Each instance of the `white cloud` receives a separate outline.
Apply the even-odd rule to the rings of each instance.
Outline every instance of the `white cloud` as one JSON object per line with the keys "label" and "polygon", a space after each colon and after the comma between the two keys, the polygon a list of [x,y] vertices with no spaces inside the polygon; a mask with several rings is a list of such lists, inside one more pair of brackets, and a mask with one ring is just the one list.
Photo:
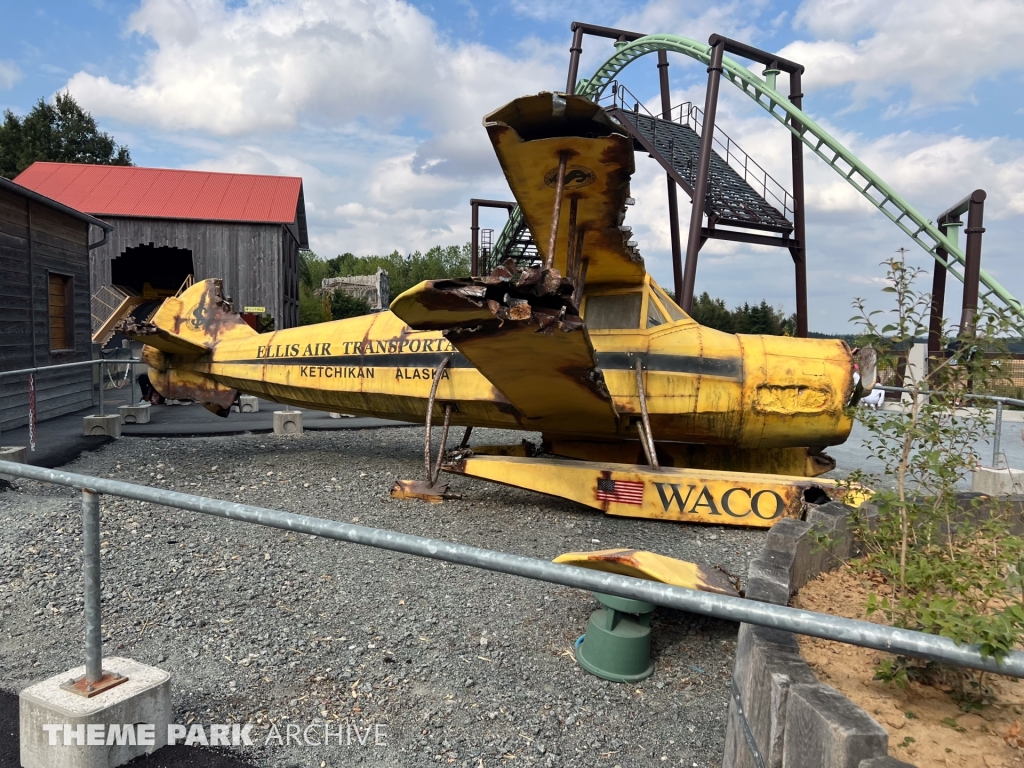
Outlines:
{"label": "white cloud", "polygon": [[6,90],[12,88],[22,78],[22,72],[15,62],[6,60],[0,60],[0,90]]}
{"label": "white cloud", "polygon": [[640,8],[623,15],[615,26],[648,34],[664,33],[675,34],[705,42],[713,32],[735,38],[754,41],[761,37],[759,15],[768,4],[767,0],[731,0],[727,2],[709,4],[703,0],[650,0]]}
{"label": "white cloud", "polygon": [[228,7],[220,0],[146,0],[130,20],[129,30],[151,39],[155,45],[132,83],[114,83],[108,77],[79,72],[67,83],[73,94],[94,113],[128,122],[140,122],[171,130],[196,130],[227,136],[290,129],[307,121],[325,125],[365,123],[377,130],[392,130],[407,120],[423,123],[417,129],[431,134],[471,120],[478,124],[481,115],[525,90],[538,89],[552,80],[547,64],[530,59],[513,59],[478,44],[448,44],[439,39],[433,20],[401,0],[293,0]]}
{"label": "white cloud", "polygon": [[[303,176],[313,249],[322,254],[406,251],[466,241],[469,235],[468,197],[508,199],[510,195],[481,125],[482,116],[514,97],[564,84],[569,29],[556,45],[531,36],[504,52],[479,43],[445,39],[426,13],[398,0],[252,0],[247,6],[224,0],[144,0],[127,27],[153,44],[134,77],[119,81],[80,72],[68,83],[77,99],[95,115],[133,126],[150,146],[177,145],[185,167]],[[883,95],[894,83],[912,86],[915,100],[906,109],[966,96],[978,78],[1021,66],[1024,49],[1006,52],[1008,31],[993,28],[992,15],[1003,0],[984,0],[957,22],[948,17],[949,0],[935,2],[939,23],[905,2],[807,0],[793,21],[807,38],[783,53],[808,64],[807,89],[850,84],[861,100]],[[985,266],[1016,295],[1024,295],[1016,233],[1024,220],[1024,140],[961,137],[940,124],[913,132],[868,136],[847,130],[831,116],[818,114],[816,120],[929,217],[980,186],[988,190]],[[909,240],[828,167],[807,151],[805,155],[812,329],[844,329],[854,294],[875,295],[881,260]],[[793,309],[793,267],[787,251],[716,241],[702,249],[697,287],[734,303],[766,300]],[[771,25],[767,2],[708,5],[694,0],[654,0],[621,16],[618,4],[604,9],[604,24],[649,32],[670,31],[703,40],[713,31],[757,43]],[[641,152],[631,190],[639,202],[628,217],[652,275],[669,288],[672,280],[664,172]],[[790,184],[789,135],[746,98],[724,85],[719,124],[787,188]],[[694,79],[674,74],[673,103],[704,100],[703,68],[697,86],[681,89]],[[657,95],[652,64],[637,67],[637,95]],[[607,41],[589,40],[584,54],[595,63],[612,49]],[[521,0],[515,12],[531,19],[552,11]],[[690,203],[680,191],[681,228],[685,239]],[[1003,10],[1002,26],[1019,28],[1015,7]],[[485,211],[483,227],[500,226],[503,214]],[[947,306],[956,307],[958,288],[951,283]]]}
{"label": "white cloud", "polygon": [[1016,0],[976,0],[966,5],[958,0],[931,0],[926,6],[917,0],[804,0],[793,21],[796,28],[810,33],[816,39],[796,41],[784,47],[780,53],[807,66],[804,85],[812,89],[849,84],[856,104],[890,97],[897,86],[910,86],[909,110],[971,100],[973,86],[981,79],[994,77],[1007,72],[1024,73],[1024,48],[1021,44],[1021,31],[1024,27],[1024,4]]}

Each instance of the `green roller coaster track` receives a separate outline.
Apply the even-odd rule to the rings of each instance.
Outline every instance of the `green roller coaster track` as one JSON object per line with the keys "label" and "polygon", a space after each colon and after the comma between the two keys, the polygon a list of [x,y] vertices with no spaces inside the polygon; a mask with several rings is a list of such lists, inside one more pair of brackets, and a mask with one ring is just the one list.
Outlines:
{"label": "green roller coaster track", "polygon": [[[942,234],[936,225],[921,214],[851,152],[763,79],[729,57],[723,57],[723,75],[776,119],[854,187],[863,196],[959,280],[963,282],[962,268],[966,263],[964,252],[958,245]],[[601,65],[592,77],[578,81],[576,92],[595,101],[626,66],[642,56],[659,51],[677,52],[709,65],[712,46],[682,36],[659,34],[646,36],[629,43],[618,43],[616,52]],[[994,310],[1005,308],[1014,313],[1020,322],[1015,328],[1024,336],[1024,306],[983,269],[979,279],[987,290],[979,298]],[[517,206],[495,244],[494,252],[501,254],[507,249],[516,230],[522,223],[522,214]],[[939,253],[940,247],[949,254],[948,260]]]}

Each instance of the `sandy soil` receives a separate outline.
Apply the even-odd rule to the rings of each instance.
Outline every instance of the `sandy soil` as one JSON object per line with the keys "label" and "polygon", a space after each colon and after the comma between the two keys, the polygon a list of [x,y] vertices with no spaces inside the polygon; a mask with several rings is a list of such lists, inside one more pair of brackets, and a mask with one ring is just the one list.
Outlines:
{"label": "sandy soil", "polygon": [[[965,714],[948,694],[935,688],[911,682],[906,690],[872,679],[875,665],[883,655],[878,652],[800,635],[799,640],[802,654],[821,680],[833,686],[864,709],[890,732],[890,755],[923,768],[954,766],[966,768],[1007,768],[1024,764],[1024,683],[1009,678],[986,675],[984,681],[996,691],[996,703],[978,712]],[[870,582],[847,567],[822,576],[805,586],[792,600],[793,606],[853,618],[864,618],[863,610]]]}

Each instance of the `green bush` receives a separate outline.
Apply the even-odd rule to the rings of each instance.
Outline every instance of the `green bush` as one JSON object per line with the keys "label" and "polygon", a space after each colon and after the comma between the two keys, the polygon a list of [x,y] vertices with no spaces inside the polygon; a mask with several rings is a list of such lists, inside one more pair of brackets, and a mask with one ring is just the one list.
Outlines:
{"label": "green bush", "polygon": [[[879,513],[875,526],[857,525],[856,533],[865,543],[866,553],[856,567],[883,576],[887,587],[871,594],[865,611],[870,615],[880,611],[891,625],[945,636],[959,643],[976,644],[984,655],[1000,658],[1024,640],[1024,539],[1011,534],[1008,514],[961,507],[956,483],[981,462],[974,446],[990,434],[991,414],[979,400],[969,403],[981,410],[966,410],[962,407],[971,392],[985,392],[1001,376],[998,352],[1010,326],[1007,314],[986,310],[977,316],[977,333],[951,339],[943,326],[941,346],[947,353],[930,361],[927,372],[908,367],[904,384],[910,391],[910,401],[902,411],[858,410],[855,415],[867,428],[866,448],[885,467],[880,474],[853,471],[847,481],[874,489]],[[861,344],[874,347],[882,364],[894,364],[895,356],[928,333],[931,297],[914,289],[923,271],[906,265],[901,256],[885,262],[889,285],[883,290],[894,296],[894,309],[868,312],[862,299],[854,302],[858,315],[851,319],[863,329]],[[950,683],[966,708],[985,701],[983,678],[966,671],[899,658],[882,661],[876,678],[905,685],[907,677]]]}

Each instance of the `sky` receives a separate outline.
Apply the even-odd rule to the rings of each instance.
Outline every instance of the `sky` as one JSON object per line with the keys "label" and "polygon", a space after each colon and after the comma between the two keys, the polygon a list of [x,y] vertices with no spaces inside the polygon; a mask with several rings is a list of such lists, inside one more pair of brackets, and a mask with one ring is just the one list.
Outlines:
{"label": "sky", "polygon": [[[23,115],[37,100],[67,89],[142,166],[302,176],[311,246],[320,255],[408,252],[469,241],[470,197],[512,199],[481,123],[483,116],[520,95],[565,88],[572,20],[648,33],[672,33],[705,42],[715,32],[804,63],[804,110],[930,219],[978,188],[988,191],[982,266],[1016,296],[1024,299],[1021,236],[1024,230],[1024,2],[1017,0],[834,0],[710,2],[667,0],[590,2],[525,0],[373,0],[97,0],[66,2],[0,0],[6,43],[0,51],[0,107]],[[832,170],[807,151],[805,155],[810,329],[823,332],[850,331],[851,301],[858,296],[883,307],[884,260],[906,246],[908,260],[931,271],[931,259]],[[701,250],[696,287],[733,305],[765,300],[789,313],[795,310],[792,261],[784,249],[711,241]],[[791,190],[789,134],[739,90],[723,80],[717,125],[785,187]],[[654,279],[672,289],[666,177],[653,160],[638,152],[628,221]],[[688,57],[669,55],[673,102],[704,103],[706,68]],[[653,108],[659,103],[656,62],[651,55],[632,63],[620,77],[629,90]],[[611,41],[587,37],[579,75],[588,76],[613,52]],[[960,284],[952,280],[946,302],[948,317],[959,316]],[[504,213],[486,211],[481,226],[500,230]],[[683,238],[689,219],[689,199],[680,194]]]}

